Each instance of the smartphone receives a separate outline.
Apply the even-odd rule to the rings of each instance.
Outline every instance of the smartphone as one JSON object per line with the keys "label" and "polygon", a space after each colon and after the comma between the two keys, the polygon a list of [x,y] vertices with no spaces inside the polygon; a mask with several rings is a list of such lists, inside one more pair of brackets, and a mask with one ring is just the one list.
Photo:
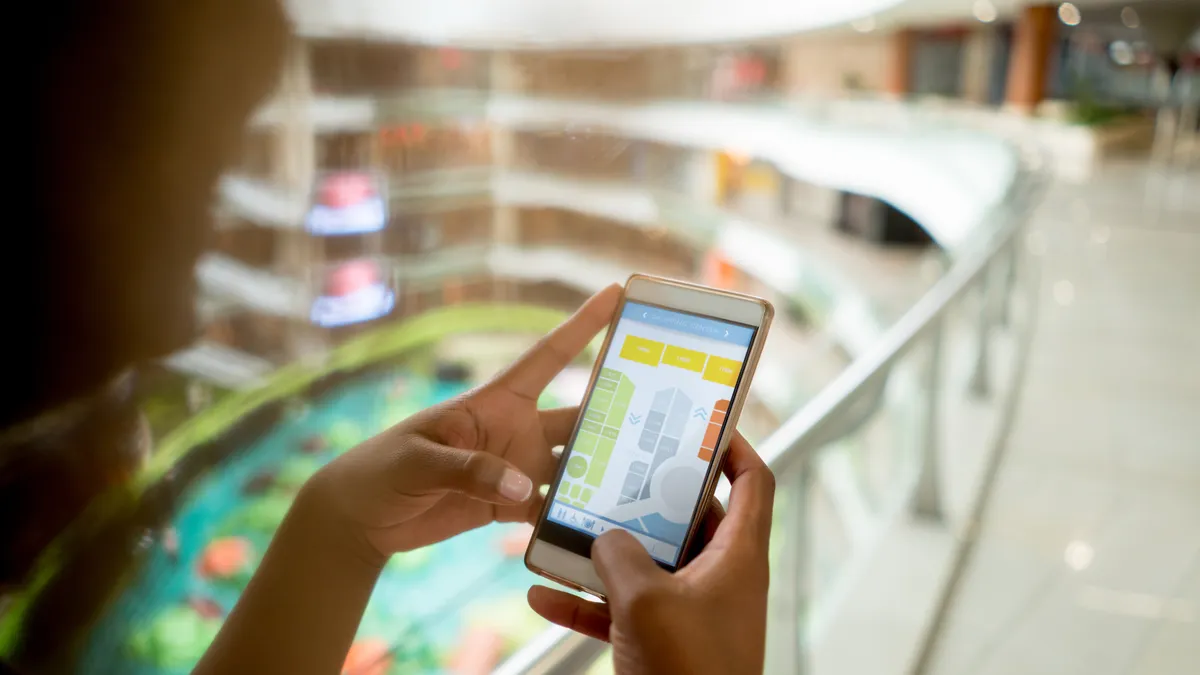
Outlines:
{"label": "smartphone", "polygon": [[630,278],[594,369],[574,432],[566,446],[524,559],[532,572],[604,599],[607,592],[592,563],[590,553],[594,538],[610,529],[625,529],[640,541],[659,565],[670,572],[678,569],[704,515],[720,475],[720,467],[746,397],[774,312],[769,302],[754,297],[661,278],[637,275]]}

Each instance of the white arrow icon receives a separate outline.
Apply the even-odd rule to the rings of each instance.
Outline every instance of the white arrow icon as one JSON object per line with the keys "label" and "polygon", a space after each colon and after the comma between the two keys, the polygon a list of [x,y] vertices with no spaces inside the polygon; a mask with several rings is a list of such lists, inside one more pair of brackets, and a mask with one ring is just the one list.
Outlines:
{"label": "white arrow icon", "polygon": [[726,330],[725,333],[725,337],[729,337],[730,332],[728,331],[730,330]]}
{"label": "white arrow icon", "polygon": [[643,314],[643,318],[646,319],[648,314],[649,313],[645,312]]}

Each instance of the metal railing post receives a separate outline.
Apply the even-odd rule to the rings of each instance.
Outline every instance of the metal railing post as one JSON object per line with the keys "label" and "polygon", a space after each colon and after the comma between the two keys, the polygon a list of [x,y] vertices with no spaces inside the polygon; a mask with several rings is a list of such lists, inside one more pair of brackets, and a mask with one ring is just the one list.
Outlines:
{"label": "metal railing post", "polygon": [[789,525],[788,530],[792,535],[787,541],[785,549],[784,572],[785,586],[783,594],[788,620],[792,622],[789,637],[791,672],[797,675],[803,675],[809,671],[807,653],[807,619],[809,603],[809,578],[812,543],[809,501],[813,471],[811,458],[805,458],[795,470],[795,475],[787,481],[792,489],[784,522]]}
{"label": "metal railing post", "polygon": [[993,316],[996,312],[997,294],[1002,288],[996,273],[1001,269],[994,261],[985,269],[980,282],[978,326],[977,327],[975,360],[968,384],[970,393],[979,399],[988,396],[991,390],[990,373],[990,339]]}
{"label": "metal railing post", "polygon": [[927,399],[921,431],[920,450],[922,454],[917,485],[912,506],[913,514],[919,518],[940,523],[944,517],[940,485],[939,438],[942,359],[945,319],[939,316],[931,328],[929,349],[923,384]]}
{"label": "metal railing post", "polygon": [[1001,297],[997,299],[996,320],[997,326],[1006,328],[1010,326],[1012,319],[1012,310],[1013,294],[1015,290],[1019,271],[1018,264],[1019,247],[1015,236],[1004,253],[1004,281],[1002,285]]}

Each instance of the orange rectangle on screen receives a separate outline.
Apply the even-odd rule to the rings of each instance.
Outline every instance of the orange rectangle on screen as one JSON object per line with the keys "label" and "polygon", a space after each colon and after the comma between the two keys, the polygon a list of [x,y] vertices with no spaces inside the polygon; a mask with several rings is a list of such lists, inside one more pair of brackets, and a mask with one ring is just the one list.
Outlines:
{"label": "orange rectangle on screen", "polygon": [[727,412],[729,408],[730,400],[718,400],[714,406],[715,411]]}
{"label": "orange rectangle on screen", "polygon": [[720,434],[721,426],[716,424],[709,424],[706,433],[700,447],[709,448],[715,448]]}
{"label": "orange rectangle on screen", "polygon": [[715,452],[711,449],[707,448],[701,448],[698,453],[698,458],[706,462],[711,461]]}
{"label": "orange rectangle on screen", "polygon": [[713,412],[711,417],[710,422],[717,424],[722,424],[724,421],[726,413],[722,411],[718,410]]}

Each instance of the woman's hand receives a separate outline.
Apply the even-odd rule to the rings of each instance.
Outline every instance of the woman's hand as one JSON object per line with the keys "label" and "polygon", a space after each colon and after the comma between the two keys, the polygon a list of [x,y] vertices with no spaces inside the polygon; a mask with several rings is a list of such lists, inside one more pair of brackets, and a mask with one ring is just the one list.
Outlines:
{"label": "woman's hand", "polygon": [[615,671],[620,675],[678,673],[723,675],[761,673],[764,663],[769,575],[768,550],[774,495],[774,476],[740,435],[734,436],[724,470],[733,483],[727,516],[714,503],[705,522],[710,539],[701,553],[674,575],[660,569],[639,542],[625,531],[611,531],[598,538],[592,548],[593,562],[608,591],[608,604],[602,604],[537,585],[529,591],[530,606],[548,620],[612,644]]}
{"label": "woman's hand", "polygon": [[565,444],[576,422],[578,408],[538,411],[536,402],[544,389],[609,323],[622,295],[620,286],[611,286],[592,297],[567,321],[554,330],[493,381],[465,395],[418,414],[368,440],[322,469],[306,487],[309,497],[327,505],[357,540],[366,544],[366,555],[377,557],[425,546],[495,521],[519,522],[536,520],[544,501],[536,488],[552,480],[558,463],[551,449]]}

